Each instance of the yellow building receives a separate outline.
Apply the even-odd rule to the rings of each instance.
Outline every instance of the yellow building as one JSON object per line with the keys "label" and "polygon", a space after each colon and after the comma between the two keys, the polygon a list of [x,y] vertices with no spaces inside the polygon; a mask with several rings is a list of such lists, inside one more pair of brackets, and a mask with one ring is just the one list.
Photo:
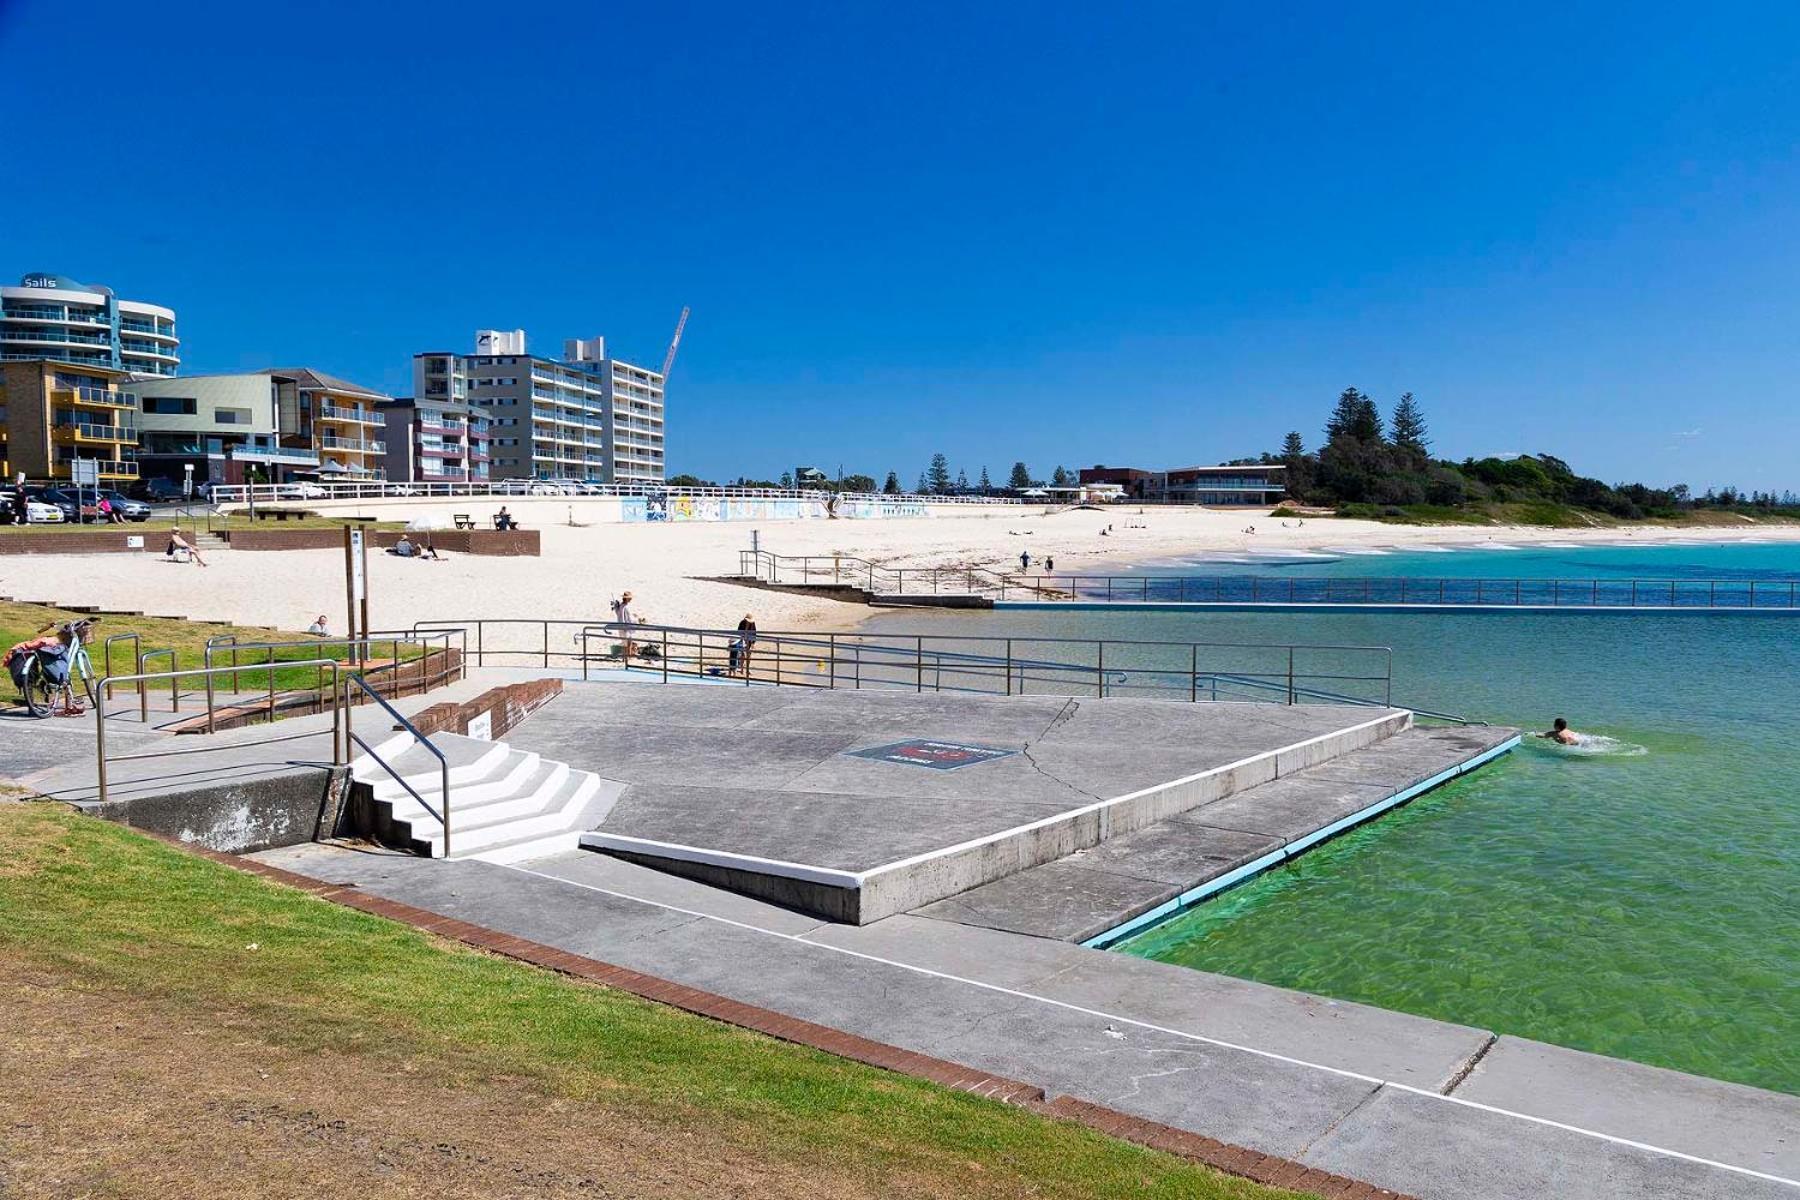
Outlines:
{"label": "yellow building", "polygon": [[20,471],[33,480],[67,481],[73,476],[72,461],[78,458],[98,461],[101,483],[120,486],[138,479],[138,396],[121,387],[129,377],[123,372],[99,366],[44,360],[0,362],[0,426],[5,439],[0,451],[7,480]]}

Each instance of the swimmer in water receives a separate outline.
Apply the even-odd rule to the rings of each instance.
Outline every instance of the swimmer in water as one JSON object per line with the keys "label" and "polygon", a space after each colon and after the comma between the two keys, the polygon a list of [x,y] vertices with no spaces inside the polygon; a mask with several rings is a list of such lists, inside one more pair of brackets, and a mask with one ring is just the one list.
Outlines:
{"label": "swimmer in water", "polygon": [[1559,717],[1553,721],[1551,730],[1538,734],[1539,737],[1551,740],[1561,745],[1573,745],[1578,744],[1579,739],[1577,734],[1568,727],[1568,723],[1565,718]]}

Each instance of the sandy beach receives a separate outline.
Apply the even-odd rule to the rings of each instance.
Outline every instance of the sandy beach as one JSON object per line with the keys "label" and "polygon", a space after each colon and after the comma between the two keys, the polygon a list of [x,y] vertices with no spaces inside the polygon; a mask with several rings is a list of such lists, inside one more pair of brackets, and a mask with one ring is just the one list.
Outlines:
{"label": "sandy beach", "polygon": [[[761,548],[785,555],[844,555],[902,568],[977,566],[1016,572],[1021,550],[1030,550],[1036,574],[1045,555],[1053,556],[1057,573],[1098,573],[1200,553],[1242,555],[1349,548],[1600,542],[1716,542],[1743,540],[1800,540],[1800,524],[1705,528],[1613,527],[1589,530],[1508,527],[1402,526],[1327,518],[1297,521],[1244,510],[1170,509],[1118,506],[1103,512],[1029,509],[962,510],[957,515],[901,520],[760,522]],[[371,555],[371,611],[378,628],[409,627],[414,621],[506,617],[607,619],[609,599],[629,588],[640,621],[726,628],[751,611],[763,629],[852,628],[870,615],[869,608],[833,600],[753,590],[716,579],[737,572],[739,551],[750,547],[750,523],[609,524],[580,527],[544,522],[540,558],[455,557],[435,563]],[[208,554],[209,568],[167,562],[159,555],[31,555],[0,559],[0,594],[32,599],[304,629],[322,611],[336,630],[344,625],[345,597],[341,551],[221,552]],[[154,542],[161,532],[154,522],[144,528]]]}

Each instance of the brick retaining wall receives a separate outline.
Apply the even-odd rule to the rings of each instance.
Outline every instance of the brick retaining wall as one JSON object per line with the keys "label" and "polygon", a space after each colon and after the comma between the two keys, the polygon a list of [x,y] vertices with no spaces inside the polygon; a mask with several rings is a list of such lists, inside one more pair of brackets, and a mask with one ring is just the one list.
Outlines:
{"label": "brick retaining wall", "polygon": [[[447,529],[424,532],[416,531],[405,534],[416,544],[422,545],[428,540],[440,553],[484,556],[540,556],[540,532],[536,530],[501,531],[488,529],[462,530]],[[230,543],[233,550],[270,551],[342,548],[344,536],[339,529],[282,529],[222,530],[219,535]],[[366,536],[371,549],[385,550],[395,544],[403,534],[397,530],[369,530]]]}
{"label": "brick retaining wall", "polygon": [[[127,526],[119,529],[87,533],[74,531],[60,532],[0,532],[0,554],[122,553],[149,550],[161,553],[167,544],[167,530],[147,530],[140,526]],[[142,538],[143,545],[139,547],[128,545],[131,537]]]}
{"label": "brick retaining wall", "polygon": [[471,721],[488,712],[492,718],[489,737],[497,741],[527,716],[561,693],[564,681],[552,678],[496,687],[465,703],[441,703],[426,708],[413,718],[414,727],[427,736],[441,731],[466,735]]}

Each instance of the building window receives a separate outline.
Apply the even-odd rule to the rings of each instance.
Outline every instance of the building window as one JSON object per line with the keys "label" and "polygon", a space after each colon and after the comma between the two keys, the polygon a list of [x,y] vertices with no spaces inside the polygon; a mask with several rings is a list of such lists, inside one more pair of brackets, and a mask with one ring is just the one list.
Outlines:
{"label": "building window", "polygon": [[144,396],[142,400],[142,411],[148,414],[173,415],[194,415],[198,409],[195,398],[159,396]]}

